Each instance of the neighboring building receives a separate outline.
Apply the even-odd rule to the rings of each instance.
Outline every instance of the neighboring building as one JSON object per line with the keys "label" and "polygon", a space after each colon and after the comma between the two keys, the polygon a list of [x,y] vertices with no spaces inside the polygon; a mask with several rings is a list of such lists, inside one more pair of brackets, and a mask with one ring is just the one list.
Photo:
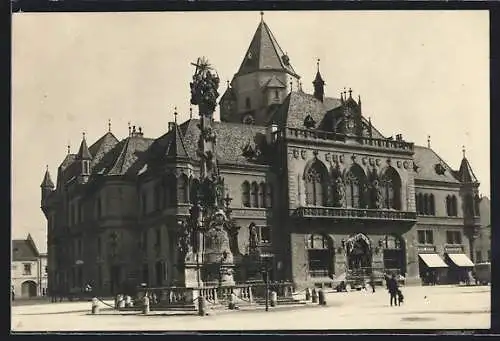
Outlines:
{"label": "neighboring building", "polygon": [[29,298],[39,296],[45,296],[47,292],[47,282],[48,278],[47,267],[47,254],[43,254],[39,252],[30,234],[29,233],[25,240],[12,240],[12,247],[11,281],[14,288],[15,297]]}
{"label": "neighboring building", "polygon": [[[261,21],[239,68],[220,100],[221,122],[212,122],[217,139],[216,150],[217,163],[231,201],[232,215],[240,227],[232,247],[236,266],[235,280],[241,282],[259,275],[249,262],[249,244],[256,236],[258,248],[274,260],[273,279],[293,281],[297,287],[328,282],[343,274],[369,269],[398,271],[406,276],[408,283],[418,283],[428,273],[443,266],[440,282],[457,282],[470,261],[479,222],[479,184],[464,153],[459,169],[455,171],[428,146],[415,146],[400,135],[385,137],[362,114],[361,98],[354,99],[351,90],[342,92],[340,98],[326,97],[319,66],[313,82],[315,94],[305,94],[300,86],[292,87],[300,78],[291,65],[292,60],[280,48],[266,23]],[[198,187],[199,157],[196,152],[199,135],[198,120],[191,119],[181,124],[171,121],[167,132],[159,138],[146,138],[140,128],[129,129],[129,136],[120,141],[110,130],[89,147],[84,136],[77,154],[68,153],[58,169],[56,186],[47,171],[42,184],[42,208],[48,222],[49,284],[56,290],[65,291],[91,281],[96,291],[104,294],[114,292],[126,281],[157,286],[186,285],[180,270],[178,258],[179,222],[187,217]]]}
{"label": "neighboring building", "polygon": [[487,262],[491,262],[491,226],[490,205],[490,201],[488,197],[481,197],[479,206],[481,226],[479,232],[479,236],[476,243],[474,258],[475,263]]}

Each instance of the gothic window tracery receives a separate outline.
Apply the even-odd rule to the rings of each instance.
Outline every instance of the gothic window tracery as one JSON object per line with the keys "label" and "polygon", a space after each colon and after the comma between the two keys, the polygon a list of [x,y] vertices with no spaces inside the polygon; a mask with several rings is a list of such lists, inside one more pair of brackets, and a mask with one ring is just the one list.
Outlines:
{"label": "gothic window tracery", "polygon": [[261,182],[259,186],[259,203],[258,207],[262,208],[267,207],[266,204],[266,184],[263,182]]}
{"label": "gothic window tracery", "polygon": [[182,174],[178,179],[178,197],[179,203],[185,203],[189,202],[189,192],[188,179],[186,175]]}
{"label": "gothic window tracery", "polygon": [[306,189],[306,204],[314,206],[325,206],[327,202],[327,172],[326,168],[323,164],[316,160],[306,171],[305,175]]}
{"label": "gothic window tracery", "polygon": [[387,169],[387,170],[382,177],[381,183],[383,190],[383,197],[384,201],[382,206],[387,209],[392,209],[401,210],[401,200],[400,196],[401,192],[401,181],[399,175],[392,167]]}
{"label": "gothic window tracery", "polygon": [[350,168],[345,177],[346,191],[346,201],[348,207],[357,208],[363,208],[366,206],[364,198],[364,188],[366,183],[364,174],[362,169],[359,166],[355,165]]}

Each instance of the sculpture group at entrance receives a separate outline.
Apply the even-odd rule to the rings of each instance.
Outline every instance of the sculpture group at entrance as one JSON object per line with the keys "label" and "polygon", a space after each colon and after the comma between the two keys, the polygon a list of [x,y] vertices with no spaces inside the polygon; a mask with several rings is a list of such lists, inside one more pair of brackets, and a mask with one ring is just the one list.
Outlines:
{"label": "sculpture group at entrance", "polygon": [[349,238],[346,242],[346,249],[348,264],[348,269],[353,270],[359,270],[369,268],[371,268],[372,264],[372,253],[370,240],[365,235],[360,233],[353,236]]}

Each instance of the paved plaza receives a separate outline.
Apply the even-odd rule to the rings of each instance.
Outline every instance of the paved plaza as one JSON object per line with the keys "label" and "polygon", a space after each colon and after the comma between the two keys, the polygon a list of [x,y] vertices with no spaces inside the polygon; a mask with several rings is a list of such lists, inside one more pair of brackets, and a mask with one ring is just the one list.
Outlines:
{"label": "paved plaza", "polygon": [[490,286],[459,287],[455,286],[436,286],[434,287],[404,287],[405,301],[401,307],[389,307],[389,294],[381,287],[374,294],[369,291],[357,291],[346,293],[330,293],[326,294],[328,305],[325,307],[309,304],[303,307],[276,307],[265,313],[262,307],[251,310],[247,308],[239,311],[213,311],[209,316],[201,317],[194,315],[178,315],[153,314],[146,316],[135,313],[119,313],[110,309],[103,309],[100,315],[90,315],[91,302],[67,302],[51,304],[24,305],[12,307],[12,331],[182,331],[197,330],[216,331],[233,330],[299,330],[328,329],[332,330],[353,329],[369,330],[384,329],[486,329],[490,327]]}

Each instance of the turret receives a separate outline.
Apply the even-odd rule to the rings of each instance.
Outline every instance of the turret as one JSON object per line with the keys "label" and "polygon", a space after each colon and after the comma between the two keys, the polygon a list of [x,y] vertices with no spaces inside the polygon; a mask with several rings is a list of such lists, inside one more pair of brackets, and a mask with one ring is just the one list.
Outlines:
{"label": "turret", "polygon": [[41,196],[42,204],[48,196],[54,191],[55,187],[55,186],[52,180],[47,165],[46,171],[44,175],[43,180],[40,186],[41,188]]}
{"label": "turret", "polygon": [[90,176],[90,163],[92,159],[92,156],[89,150],[86,142],[85,133],[83,133],[83,137],[82,140],[76,159],[80,166],[79,181],[81,182],[85,182],[87,181],[89,176]]}
{"label": "turret", "polygon": [[321,76],[319,67],[320,59],[318,59],[317,62],[317,71],[316,76],[313,82],[314,90],[314,97],[322,102],[323,102],[324,98],[324,87],[325,83]]}

